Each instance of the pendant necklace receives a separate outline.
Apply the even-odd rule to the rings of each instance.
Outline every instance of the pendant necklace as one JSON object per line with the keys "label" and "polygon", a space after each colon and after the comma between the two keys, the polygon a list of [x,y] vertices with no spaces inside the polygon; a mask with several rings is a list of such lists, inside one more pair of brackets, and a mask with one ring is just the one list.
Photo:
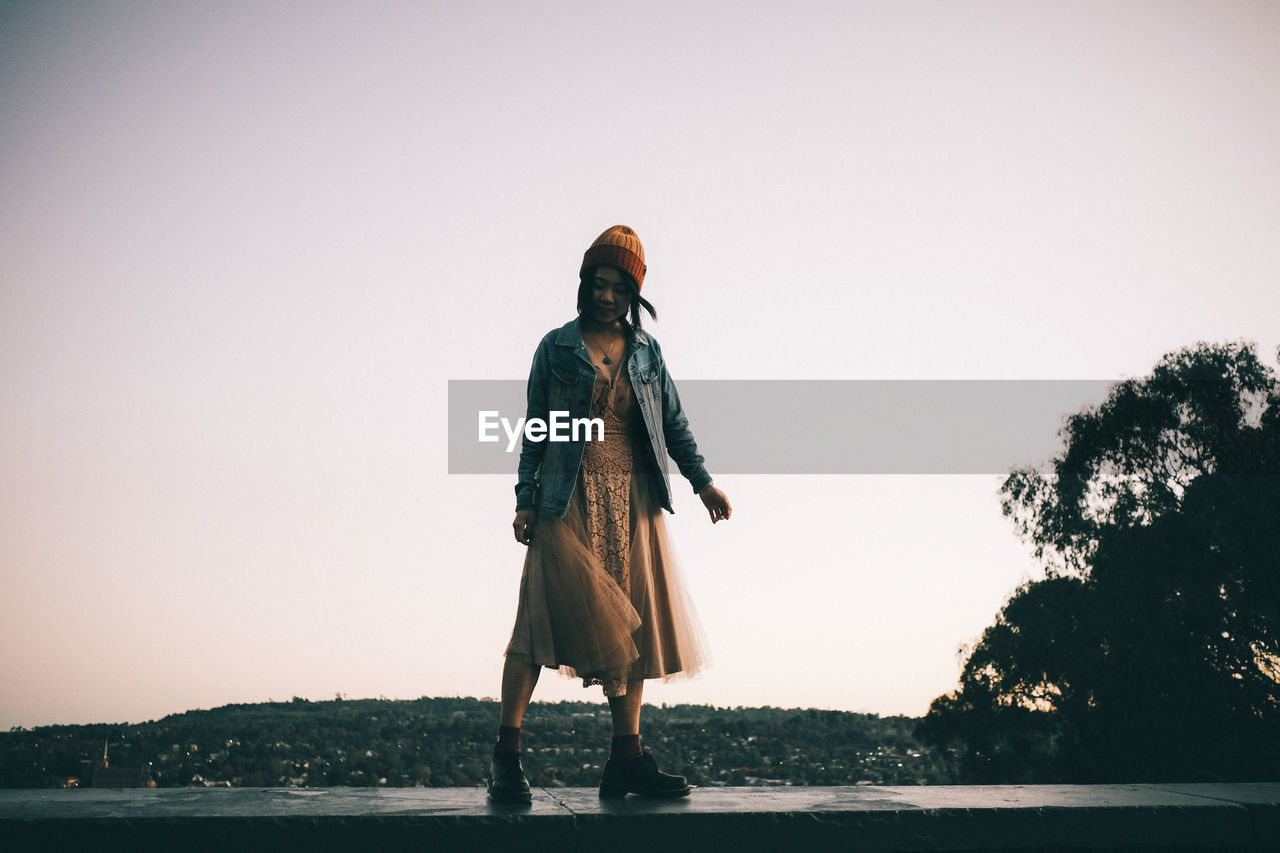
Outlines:
{"label": "pendant necklace", "polygon": [[608,351],[604,353],[603,358],[603,363],[607,365],[613,364],[610,355],[613,347],[617,341],[616,337],[612,343],[611,343]]}
{"label": "pendant necklace", "polygon": [[603,351],[602,350],[603,362],[606,365],[611,365],[612,361],[610,357],[611,352],[613,347],[617,341],[616,337],[612,343],[611,343],[607,352]]}
{"label": "pendant necklace", "polygon": [[[606,402],[611,395],[618,376],[617,373],[610,378],[606,369],[604,377],[608,380],[603,391],[606,395]],[[607,366],[613,363],[610,356],[613,347],[617,341],[616,337],[609,347],[608,351],[601,351],[603,364]],[[610,408],[607,401],[604,408],[607,412]]]}

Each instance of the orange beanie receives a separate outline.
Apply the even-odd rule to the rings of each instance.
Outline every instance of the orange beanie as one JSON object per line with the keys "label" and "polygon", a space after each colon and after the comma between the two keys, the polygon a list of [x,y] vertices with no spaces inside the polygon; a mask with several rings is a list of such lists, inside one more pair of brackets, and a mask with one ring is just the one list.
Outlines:
{"label": "orange beanie", "polygon": [[609,266],[620,270],[633,278],[638,292],[642,285],[647,268],[645,263],[643,247],[635,231],[628,226],[615,225],[603,232],[591,245],[584,255],[580,275],[589,268],[597,266]]}

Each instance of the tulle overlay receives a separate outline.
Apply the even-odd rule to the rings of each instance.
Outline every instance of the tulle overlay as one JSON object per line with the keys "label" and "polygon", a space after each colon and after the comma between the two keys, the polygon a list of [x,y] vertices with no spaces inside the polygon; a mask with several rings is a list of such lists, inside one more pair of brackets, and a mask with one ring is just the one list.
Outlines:
{"label": "tulle overlay", "polygon": [[584,687],[601,683],[606,696],[625,695],[627,681],[691,676],[711,664],[706,639],[686,587],[653,486],[657,475],[643,446],[647,436],[624,369],[612,385],[598,378],[591,414],[605,421],[604,441],[587,441],[578,480],[563,519],[538,518],[525,559],[515,626],[505,654],[560,670],[563,675],[582,678]]}

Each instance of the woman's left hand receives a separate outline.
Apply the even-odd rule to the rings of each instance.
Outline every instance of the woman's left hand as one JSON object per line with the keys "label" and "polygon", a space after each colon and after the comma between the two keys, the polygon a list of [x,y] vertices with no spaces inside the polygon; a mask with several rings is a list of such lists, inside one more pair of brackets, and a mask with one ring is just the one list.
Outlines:
{"label": "woman's left hand", "polygon": [[708,511],[713,524],[721,520],[726,520],[730,518],[732,512],[732,508],[726,495],[714,485],[709,485],[698,494]]}

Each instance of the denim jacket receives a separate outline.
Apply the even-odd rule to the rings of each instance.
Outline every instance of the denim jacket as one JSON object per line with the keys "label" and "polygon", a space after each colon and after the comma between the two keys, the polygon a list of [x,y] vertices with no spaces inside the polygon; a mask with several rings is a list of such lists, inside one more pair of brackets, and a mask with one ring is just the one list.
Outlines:
{"label": "denim jacket", "polygon": [[[626,369],[642,414],[653,459],[661,475],[661,506],[671,513],[671,489],[666,458],[668,452],[696,494],[712,483],[712,476],[706,471],[656,339],[641,330],[635,330],[626,350]],[[545,335],[535,353],[527,387],[527,419],[539,418],[547,421],[549,411],[569,411],[569,418],[587,418],[597,373],[582,339],[580,317]],[[516,489],[516,510],[536,508],[539,515],[562,519],[576,483],[586,438],[575,441],[531,441],[527,436],[523,439]]]}

